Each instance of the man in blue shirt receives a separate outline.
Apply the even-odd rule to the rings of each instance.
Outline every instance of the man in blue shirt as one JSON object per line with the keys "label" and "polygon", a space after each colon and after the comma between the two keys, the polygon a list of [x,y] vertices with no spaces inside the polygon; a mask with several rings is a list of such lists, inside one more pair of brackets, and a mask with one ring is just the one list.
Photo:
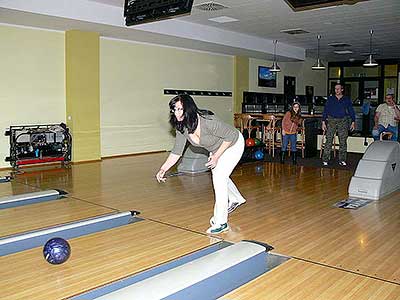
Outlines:
{"label": "man in blue shirt", "polygon": [[322,129],[326,134],[326,139],[323,156],[323,165],[327,166],[329,161],[335,132],[337,132],[339,143],[339,164],[342,166],[346,166],[347,148],[347,142],[349,126],[349,120],[351,119],[350,129],[352,132],[355,128],[355,115],[351,100],[349,97],[343,95],[343,85],[338,82],[335,86],[335,95],[328,98],[324,108],[322,119]]}

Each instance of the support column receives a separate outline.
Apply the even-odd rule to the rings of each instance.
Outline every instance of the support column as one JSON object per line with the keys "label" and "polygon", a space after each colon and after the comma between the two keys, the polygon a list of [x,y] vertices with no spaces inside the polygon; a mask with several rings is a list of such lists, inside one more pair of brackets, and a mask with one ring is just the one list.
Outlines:
{"label": "support column", "polygon": [[235,56],[234,59],[234,108],[234,113],[241,113],[242,111],[243,91],[249,91],[249,58],[241,56]]}
{"label": "support column", "polygon": [[99,34],[92,32],[85,32],[76,30],[66,31],[65,38],[66,87],[66,109],[67,123],[72,133],[73,141],[72,162],[96,160],[101,160],[100,133],[100,100],[99,67]]}

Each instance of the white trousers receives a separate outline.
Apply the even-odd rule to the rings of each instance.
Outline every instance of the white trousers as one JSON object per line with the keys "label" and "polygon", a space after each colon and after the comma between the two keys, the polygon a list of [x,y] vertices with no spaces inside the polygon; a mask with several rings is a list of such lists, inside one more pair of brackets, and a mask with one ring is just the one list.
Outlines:
{"label": "white trousers", "polygon": [[245,200],[233,182],[230,178],[232,172],[241,158],[244,150],[244,138],[240,132],[239,138],[234,145],[230,147],[221,155],[215,168],[212,169],[212,177],[215,196],[214,217],[215,224],[219,225],[227,223],[228,215],[228,202],[244,202]]}

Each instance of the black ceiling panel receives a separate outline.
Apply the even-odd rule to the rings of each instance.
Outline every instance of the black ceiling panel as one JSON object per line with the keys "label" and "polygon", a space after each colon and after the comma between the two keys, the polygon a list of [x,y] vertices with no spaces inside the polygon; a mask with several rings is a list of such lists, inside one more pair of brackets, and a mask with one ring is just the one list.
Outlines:
{"label": "black ceiling panel", "polygon": [[292,9],[296,11],[308,10],[313,9],[330,6],[345,5],[343,4],[350,5],[355,4],[355,3],[363,1],[369,1],[367,0],[285,0]]}

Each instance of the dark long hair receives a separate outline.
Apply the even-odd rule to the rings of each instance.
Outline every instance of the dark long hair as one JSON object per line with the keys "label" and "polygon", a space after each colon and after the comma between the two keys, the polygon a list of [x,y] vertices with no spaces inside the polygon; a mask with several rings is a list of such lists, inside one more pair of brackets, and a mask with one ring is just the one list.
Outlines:
{"label": "dark long hair", "polygon": [[[291,106],[290,112],[291,116],[291,121],[294,122],[296,120],[298,123],[301,119],[301,106],[299,102],[293,102]],[[293,110],[294,105],[298,105],[299,107],[299,109],[297,113]]]}
{"label": "dark long hair", "polygon": [[[213,112],[206,111],[199,109],[191,96],[186,94],[178,95],[171,99],[169,103],[170,113],[169,121],[172,127],[182,133],[183,133],[185,128],[187,128],[189,134],[194,133],[197,127],[198,123],[198,115],[202,116],[209,115],[213,115]],[[177,102],[181,102],[183,109],[183,115],[184,117],[182,121],[178,121],[175,116],[174,110]]]}

